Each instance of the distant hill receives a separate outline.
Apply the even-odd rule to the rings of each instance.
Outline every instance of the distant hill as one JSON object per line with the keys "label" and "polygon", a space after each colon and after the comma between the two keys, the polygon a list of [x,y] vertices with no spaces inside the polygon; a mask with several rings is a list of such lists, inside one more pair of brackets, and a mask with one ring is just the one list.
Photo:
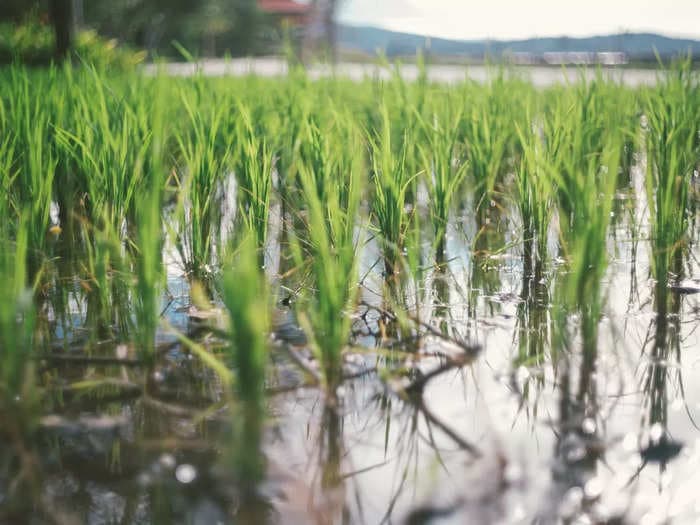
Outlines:
{"label": "distant hill", "polygon": [[[565,37],[552,37],[505,41],[499,40],[453,40],[438,38],[429,38],[430,54],[479,58],[487,55],[498,57],[506,53],[530,53],[534,55],[555,52],[624,52],[631,59],[654,59],[654,48],[663,58],[687,53],[689,49],[694,57],[700,57],[700,41],[696,40],[673,38],[651,33],[622,33],[618,34],[579,38]],[[426,37],[414,34],[396,32],[374,27],[341,25],[339,29],[339,42],[341,49],[369,54],[374,54],[381,49],[388,57],[414,55],[417,49],[425,49],[428,42]]]}

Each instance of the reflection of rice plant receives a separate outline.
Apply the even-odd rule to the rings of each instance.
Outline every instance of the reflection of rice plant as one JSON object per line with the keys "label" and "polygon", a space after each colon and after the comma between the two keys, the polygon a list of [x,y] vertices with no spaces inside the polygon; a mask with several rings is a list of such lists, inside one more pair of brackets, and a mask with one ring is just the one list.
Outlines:
{"label": "reflection of rice plant", "polygon": [[252,230],[245,234],[233,253],[227,254],[220,285],[221,295],[227,310],[230,322],[230,351],[236,374],[234,385],[236,403],[234,407],[235,465],[242,483],[253,485],[261,478],[263,465],[260,449],[265,408],[265,372],[267,361],[268,332],[270,327],[268,286],[263,272],[258,263],[256,233]]}

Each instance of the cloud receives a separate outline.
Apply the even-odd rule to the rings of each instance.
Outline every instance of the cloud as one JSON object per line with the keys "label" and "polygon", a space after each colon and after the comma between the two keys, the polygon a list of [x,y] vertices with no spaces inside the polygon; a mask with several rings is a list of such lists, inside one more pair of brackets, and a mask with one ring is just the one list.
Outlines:
{"label": "cloud", "polygon": [[556,0],[345,0],[340,19],[346,23],[374,25],[400,31],[462,39],[499,38],[524,38],[532,36],[567,35],[577,36],[616,32],[623,30],[660,32],[671,35],[700,37],[700,26],[696,23],[700,18],[700,0],[668,0],[664,2],[653,0],[572,0],[565,2]]}
{"label": "cloud", "polygon": [[346,0],[341,8],[341,20],[348,23],[361,24],[370,23],[383,25],[387,22],[403,18],[424,16],[423,10],[415,7],[413,2],[409,0]]}

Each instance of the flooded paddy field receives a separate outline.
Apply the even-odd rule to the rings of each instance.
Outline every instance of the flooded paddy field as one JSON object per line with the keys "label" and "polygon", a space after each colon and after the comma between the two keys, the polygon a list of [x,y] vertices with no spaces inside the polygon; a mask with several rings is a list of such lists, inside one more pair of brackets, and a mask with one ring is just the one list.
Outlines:
{"label": "flooded paddy field", "polygon": [[[152,74],[161,69],[174,76],[190,76],[196,73],[211,77],[256,75],[263,77],[284,77],[290,71],[285,59],[269,57],[271,58],[256,58],[223,60],[209,59],[194,63],[147,64],[144,69],[147,73]],[[581,75],[590,80],[596,77],[596,69],[592,68],[583,71],[575,66],[566,67],[540,66],[511,66],[508,70],[540,87],[576,82]],[[370,63],[341,62],[333,67],[323,64],[315,64],[308,67],[308,76],[317,79],[333,76],[359,81],[369,78],[391,79],[392,73],[388,68]],[[468,80],[486,82],[492,75],[492,67],[483,65],[432,64],[427,72],[431,82],[457,84]],[[601,69],[604,78],[633,87],[656,84],[657,72],[653,69],[642,69],[626,67],[610,67]],[[411,82],[418,79],[422,71],[420,64],[407,63],[400,66],[399,72],[405,80]]]}
{"label": "flooded paddy field", "polygon": [[395,72],[371,79],[313,78],[295,69],[282,78],[112,74],[90,68],[35,71],[13,68],[0,72],[0,371],[0,523],[186,523],[446,523],[687,524],[699,522],[700,408],[700,257],[697,204],[700,199],[700,88],[688,64],[677,64],[649,86],[631,87],[593,73],[570,86],[539,88],[507,71],[491,71],[486,82],[435,83],[424,68],[410,81]]}

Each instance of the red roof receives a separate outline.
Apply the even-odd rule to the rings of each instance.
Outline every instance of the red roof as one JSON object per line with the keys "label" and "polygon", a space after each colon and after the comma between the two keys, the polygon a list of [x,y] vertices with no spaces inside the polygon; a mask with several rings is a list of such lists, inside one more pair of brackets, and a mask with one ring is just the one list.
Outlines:
{"label": "red roof", "polygon": [[274,14],[280,14],[287,15],[296,14],[300,15],[309,13],[310,8],[310,4],[302,4],[292,0],[258,0],[258,6],[262,11]]}

